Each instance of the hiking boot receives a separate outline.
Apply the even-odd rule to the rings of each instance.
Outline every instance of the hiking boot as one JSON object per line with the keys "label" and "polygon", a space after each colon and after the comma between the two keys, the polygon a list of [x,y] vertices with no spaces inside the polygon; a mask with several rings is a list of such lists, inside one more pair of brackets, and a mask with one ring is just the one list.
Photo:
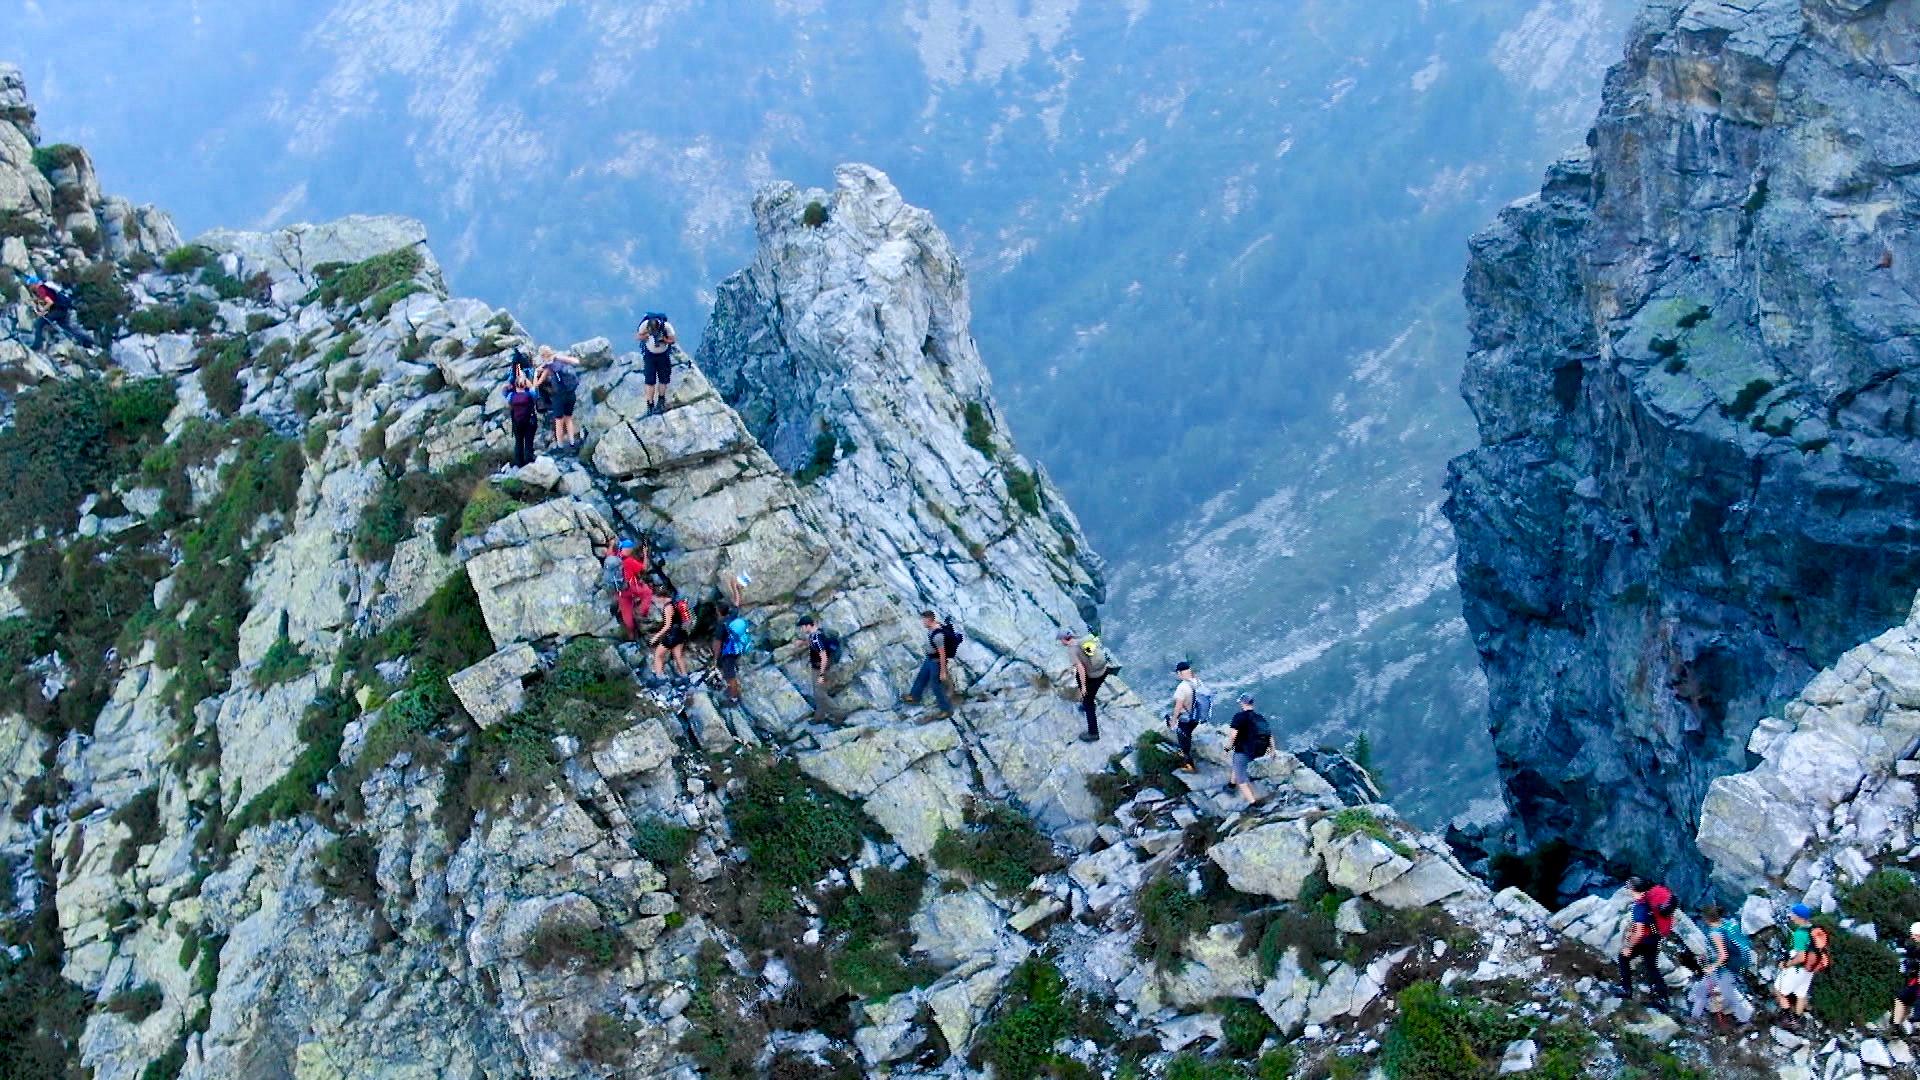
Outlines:
{"label": "hiking boot", "polygon": [[1079,741],[1086,743],[1095,743],[1099,741],[1099,736],[1090,732],[1082,732],[1079,737]]}
{"label": "hiking boot", "polygon": [[920,705],[920,699],[916,697],[904,697],[900,699],[899,705],[912,707]]}

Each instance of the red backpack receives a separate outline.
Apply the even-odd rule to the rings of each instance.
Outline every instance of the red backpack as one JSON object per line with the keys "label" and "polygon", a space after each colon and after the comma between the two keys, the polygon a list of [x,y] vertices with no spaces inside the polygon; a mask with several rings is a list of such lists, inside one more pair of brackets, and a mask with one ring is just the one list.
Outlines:
{"label": "red backpack", "polygon": [[1661,937],[1667,937],[1672,931],[1674,917],[1677,907],[1677,902],[1670,889],[1663,885],[1653,885],[1645,894],[1645,901],[1652,916],[1655,933]]}

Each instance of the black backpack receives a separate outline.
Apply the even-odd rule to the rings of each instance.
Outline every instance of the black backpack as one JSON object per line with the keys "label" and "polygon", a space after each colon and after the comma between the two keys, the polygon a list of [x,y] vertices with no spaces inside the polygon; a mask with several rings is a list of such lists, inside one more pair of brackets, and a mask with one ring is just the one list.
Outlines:
{"label": "black backpack", "polygon": [[946,656],[951,659],[957,656],[957,652],[964,641],[964,636],[954,625],[950,620],[942,623],[938,629],[944,643]]}
{"label": "black backpack", "polygon": [[830,630],[823,628],[814,631],[812,645],[824,653],[830,663],[838,663],[841,657],[843,645],[839,636]]}

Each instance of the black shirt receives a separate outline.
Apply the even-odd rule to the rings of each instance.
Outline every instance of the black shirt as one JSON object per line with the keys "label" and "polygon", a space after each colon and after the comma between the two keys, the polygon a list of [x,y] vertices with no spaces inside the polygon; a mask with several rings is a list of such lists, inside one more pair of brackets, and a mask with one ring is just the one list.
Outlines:
{"label": "black shirt", "polygon": [[1258,757],[1266,753],[1271,743],[1271,736],[1264,731],[1266,724],[1265,717],[1253,710],[1239,710],[1228,725],[1235,733],[1232,750],[1250,757]]}

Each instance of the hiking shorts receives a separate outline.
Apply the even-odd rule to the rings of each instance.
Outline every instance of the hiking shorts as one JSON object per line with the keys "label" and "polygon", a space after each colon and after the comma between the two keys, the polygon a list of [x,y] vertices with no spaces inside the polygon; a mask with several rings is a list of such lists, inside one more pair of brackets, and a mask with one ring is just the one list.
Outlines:
{"label": "hiking shorts", "polygon": [[740,660],[740,656],[736,654],[723,654],[717,658],[717,666],[723,677],[730,679],[737,679]]}
{"label": "hiking shorts", "polygon": [[684,630],[676,626],[660,637],[659,646],[666,648],[676,648],[686,645],[689,639]]}
{"label": "hiking shorts", "polygon": [[551,391],[549,409],[552,416],[557,419],[570,418],[574,415],[576,404],[576,391],[571,389],[564,389],[556,387]]}
{"label": "hiking shorts", "polygon": [[1782,968],[1774,982],[1774,990],[1776,994],[1794,998],[1805,999],[1810,990],[1813,974],[1800,967]]}
{"label": "hiking shorts", "polygon": [[1920,982],[1907,982],[1902,985],[1896,994],[1896,999],[1902,1004],[1910,1008],[1920,1003]]}
{"label": "hiking shorts", "polygon": [[644,352],[644,379],[647,386],[666,386],[670,384],[672,368],[672,355],[670,351],[666,353],[659,354]]}
{"label": "hiking shorts", "polygon": [[1232,772],[1232,781],[1236,784],[1242,784],[1249,783],[1248,767],[1253,759],[1248,755],[1237,751],[1232,754],[1231,768]]}

